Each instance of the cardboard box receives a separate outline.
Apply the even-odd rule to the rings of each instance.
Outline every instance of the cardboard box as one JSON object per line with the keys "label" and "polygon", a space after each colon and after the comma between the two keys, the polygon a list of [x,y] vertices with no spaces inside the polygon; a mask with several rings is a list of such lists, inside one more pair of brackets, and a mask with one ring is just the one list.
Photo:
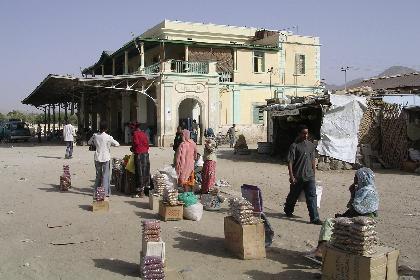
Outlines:
{"label": "cardboard box", "polygon": [[161,197],[157,195],[156,195],[152,192],[150,192],[149,195],[149,209],[154,211],[157,212],[159,211],[159,202],[161,199]]}
{"label": "cardboard box", "polygon": [[93,212],[108,212],[109,210],[109,201],[93,201],[92,208]]}
{"label": "cardboard box", "polygon": [[162,258],[163,264],[165,261],[165,242],[162,241],[158,242],[146,242],[143,238],[142,241],[142,250],[141,255],[144,256],[157,256]]}
{"label": "cardboard box", "polygon": [[183,205],[171,206],[165,203],[161,200],[159,202],[159,214],[163,221],[175,221],[182,220],[183,218]]}
{"label": "cardboard box", "polygon": [[266,257],[265,244],[265,234],[264,227],[263,223],[252,225],[242,225],[237,222],[233,217],[229,216],[224,218],[224,224],[225,244],[226,248],[234,254],[241,259],[262,259]]}
{"label": "cardboard box", "polygon": [[350,280],[398,280],[398,267],[399,251],[389,247],[377,246],[377,253],[367,256],[363,256],[349,253],[335,248],[329,247],[326,250],[323,257],[322,276],[322,280],[339,280],[343,279]]}

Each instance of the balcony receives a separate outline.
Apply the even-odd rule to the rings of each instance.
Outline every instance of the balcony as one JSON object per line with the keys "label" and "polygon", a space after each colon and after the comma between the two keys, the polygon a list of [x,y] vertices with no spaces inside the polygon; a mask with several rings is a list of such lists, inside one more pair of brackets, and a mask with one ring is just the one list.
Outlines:
{"label": "balcony", "polygon": [[219,75],[219,82],[226,83],[233,82],[233,73],[229,72],[223,72],[217,73],[215,68],[216,62],[195,62],[176,60],[169,60],[167,61],[153,64],[135,72],[134,74],[145,74],[149,75],[158,74],[162,72],[197,74],[209,74],[213,73]]}

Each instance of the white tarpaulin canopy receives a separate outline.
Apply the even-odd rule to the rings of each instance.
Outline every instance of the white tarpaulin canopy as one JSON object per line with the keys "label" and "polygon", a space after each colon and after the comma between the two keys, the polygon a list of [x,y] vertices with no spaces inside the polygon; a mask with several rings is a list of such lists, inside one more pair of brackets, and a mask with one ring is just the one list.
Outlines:
{"label": "white tarpaulin canopy", "polygon": [[323,123],[321,127],[321,137],[317,147],[319,154],[337,159],[343,161],[351,163],[355,163],[358,141],[358,137],[359,125],[364,112],[367,108],[366,98],[350,95],[331,95],[330,98],[331,107],[325,114],[323,118]]}

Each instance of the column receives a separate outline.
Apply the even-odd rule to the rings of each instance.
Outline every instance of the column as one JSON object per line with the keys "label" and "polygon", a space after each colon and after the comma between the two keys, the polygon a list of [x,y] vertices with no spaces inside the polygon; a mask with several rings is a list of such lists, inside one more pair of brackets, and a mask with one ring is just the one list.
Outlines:
{"label": "column", "polygon": [[140,70],[143,70],[144,68],[145,63],[144,48],[144,42],[140,42]]}
{"label": "column", "polygon": [[44,107],[44,137],[46,137],[47,133],[46,135],[47,129],[47,109],[48,108]]}
{"label": "column", "polygon": [[124,54],[124,74],[128,74],[128,51],[125,51]]}
{"label": "column", "polygon": [[124,127],[124,124],[128,122],[130,122],[130,94],[125,92],[122,95],[122,105],[121,122],[121,127]]}
{"label": "column", "polygon": [[189,61],[189,46],[187,45],[185,45],[185,61]]}
{"label": "column", "polygon": [[115,58],[112,58],[112,75],[115,76]]}
{"label": "column", "polygon": [[65,103],[65,108],[64,106],[65,112],[64,119],[66,123],[68,120],[68,103]]}
{"label": "column", "polygon": [[235,49],[237,48],[233,49],[233,70],[235,73],[238,69],[237,64],[237,49]]}
{"label": "column", "polygon": [[52,107],[53,115],[53,131],[55,131],[56,116],[55,115],[55,103]]}
{"label": "column", "polygon": [[59,102],[58,107],[59,112],[58,115],[58,129],[62,128],[61,127],[61,105]]}
{"label": "column", "polygon": [[232,92],[232,109],[233,119],[233,123],[237,124],[240,123],[240,109],[241,111],[240,102],[240,93],[239,89],[233,89]]}
{"label": "column", "polygon": [[101,71],[103,77],[105,74],[105,69],[103,63],[101,66]]}
{"label": "column", "polygon": [[[136,115],[137,117],[137,122],[142,123],[147,123],[147,97],[143,94],[139,92],[137,92],[137,105],[136,109],[137,113]],[[144,85],[142,85],[142,92],[144,92]]]}
{"label": "column", "polygon": [[48,105],[48,132],[52,131],[50,130],[51,128],[51,105]]}
{"label": "column", "polygon": [[91,114],[92,122],[92,128],[93,132],[97,132],[98,126],[97,127],[97,122],[98,116],[96,112],[92,112]]}

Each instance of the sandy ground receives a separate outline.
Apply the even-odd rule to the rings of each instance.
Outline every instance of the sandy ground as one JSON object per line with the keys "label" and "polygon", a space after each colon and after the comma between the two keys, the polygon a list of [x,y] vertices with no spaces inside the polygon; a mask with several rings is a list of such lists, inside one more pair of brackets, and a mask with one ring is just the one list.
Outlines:
{"label": "sandy ground", "polygon": [[[75,147],[74,158],[70,160],[63,159],[65,148],[61,145],[41,146],[30,144],[0,144],[0,249],[0,279],[135,279],[139,275],[140,235],[140,222],[142,218],[153,218],[157,216],[148,208],[148,199],[135,199],[115,193],[111,199],[110,212],[101,214],[89,212],[94,175],[93,154],[84,147]],[[275,240],[264,260],[243,261],[233,257],[223,247],[223,219],[227,214],[225,209],[220,212],[205,212],[201,222],[183,221],[162,223],[164,240],[166,244],[168,279],[316,279],[320,277],[319,267],[302,258],[302,254],[312,248],[316,243],[320,227],[309,224],[306,206],[300,203],[295,212],[300,218],[289,220],[282,215],[282,206],[288,191],[288,182],[286,166],[269,157],[254,154],[246,156],[233,155],[231,149],[221,148],[217,168],[218,179],[227,179],[232,185],[226,192],[232,194],[239,193],[241,184],[245,183],[258,185],[262,188],[266,212],[275,231]],[[419,176],[397,171],[377,170],[377,185],[381,200],[378,230],[382,243],[401,249],[400,263],[413,269],[407,273],[420,277],[420,227]],[[332,217],[335,213],[344,211],[348,198],[348,187],[354,175],[353,171],[319,172],[317,176],[324,188],[320,212],[321,218]],[[172,160],[172,149],[150,148],[151,162],[153,171]],[[73,187],[68,193],[62,193],[57,190],[63,163],[70,164]],[[112,150],[113,157],[121,157],[128,152],[128,147],[119,147]],[[88,241],[80,244],[56,246],[50,242]],[[71,225],[59,228],[48,228],[47,225]]]}

